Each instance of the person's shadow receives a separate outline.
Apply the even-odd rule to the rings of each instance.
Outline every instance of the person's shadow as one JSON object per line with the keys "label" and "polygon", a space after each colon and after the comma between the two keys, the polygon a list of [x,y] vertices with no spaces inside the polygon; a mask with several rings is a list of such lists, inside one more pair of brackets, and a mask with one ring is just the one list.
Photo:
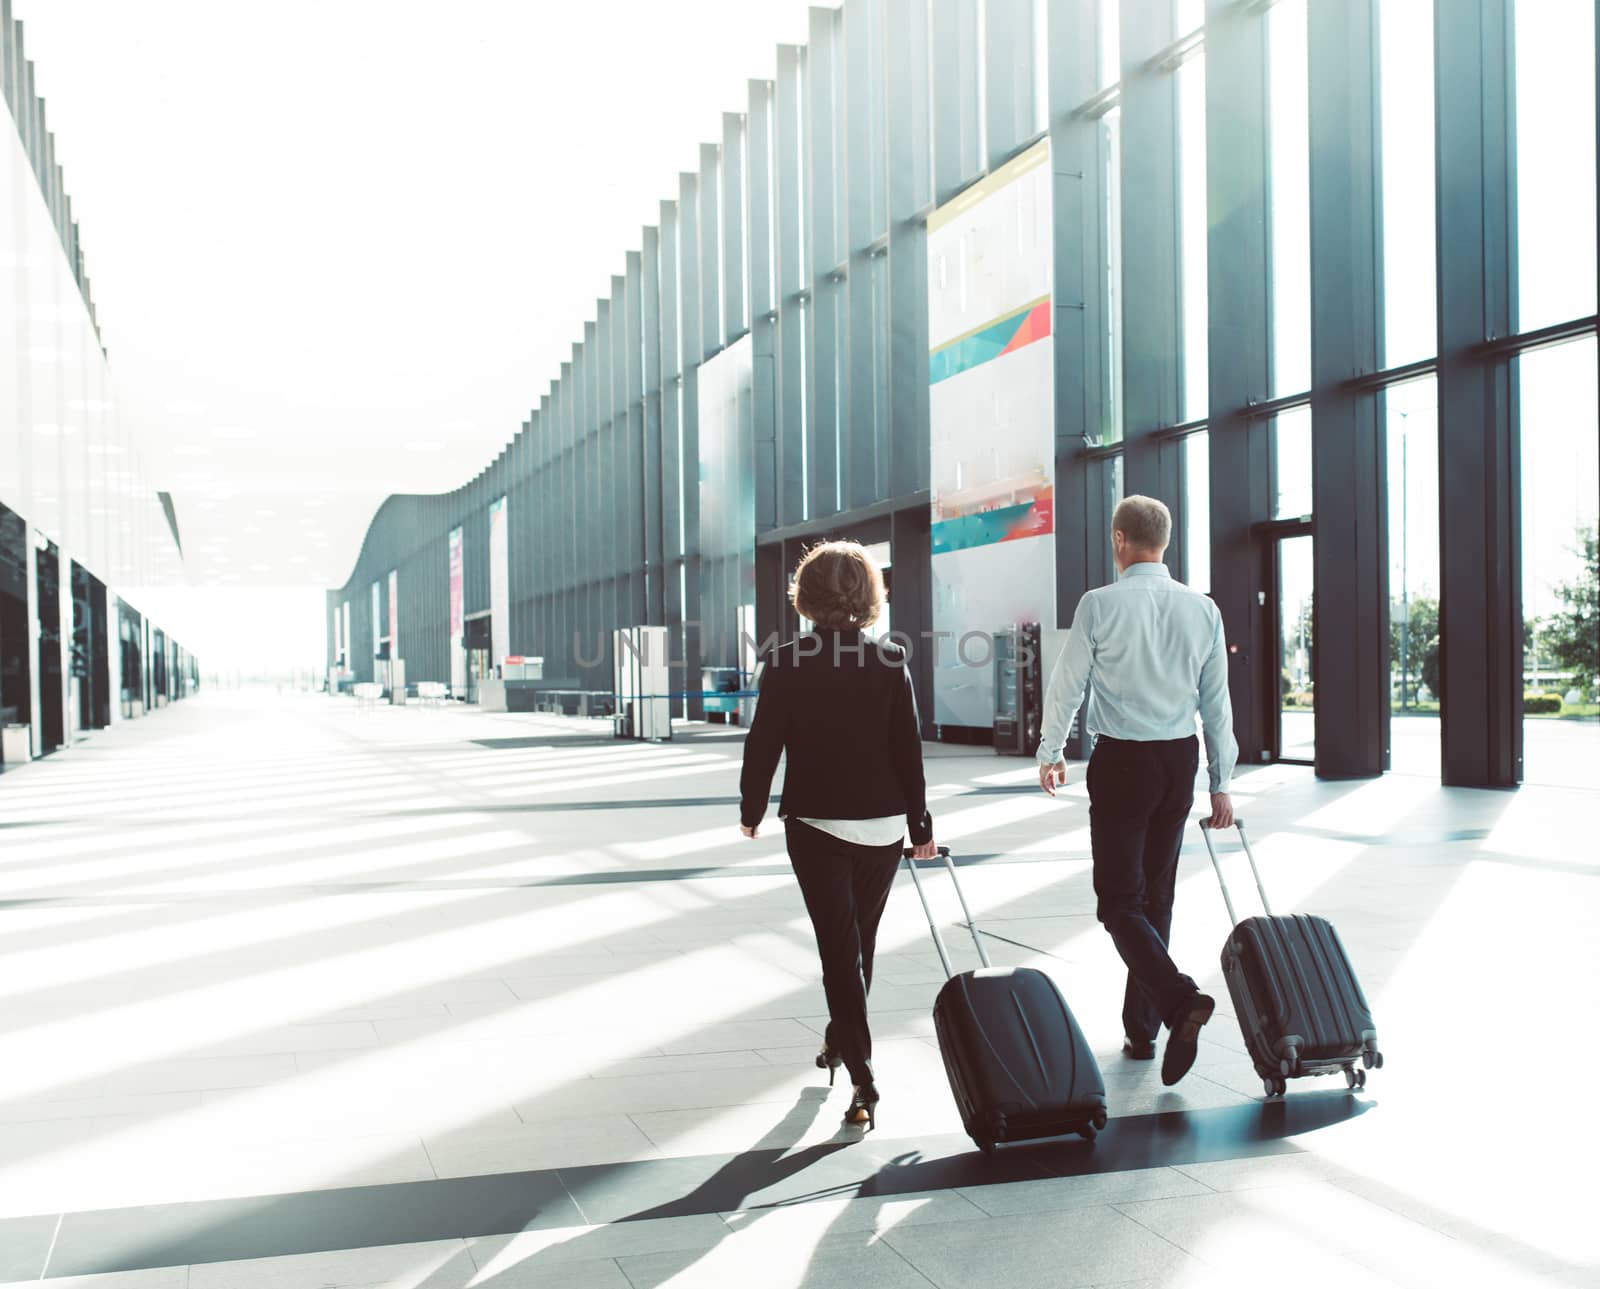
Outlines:
{"label": "person's shadow", "polygon": [[[513,1281],[519,1285],[541,1282],[541,1270],[552,1286],[563,1283],[562,1268],[576,1261],[616,1258],[615,1243],[606,1239],[607,1230],[622,1223],[729,1212],[745,1208],[748,1198],[801,1173],[818,1162],[862,1139],[860,1130],[843,1125],[831,1139],[791,1151],[791,1147],[803,1139],[825,1107],[830,1090],[808,1086],[794,1104],[761,1140],[769,1144],[731,1157],[693,1189],[662,1202],[638,1210],[518,1260],[514,1243],[472,1276],[472,1258],[464,1252],[449,1260],[417,1285],[415,1289],[459,1289],[469,1283],[475,1288]],[[674,1264],[674,1275],[702,1260],[718,1246],[714,1244],[702,1249],[681,1252]]]}

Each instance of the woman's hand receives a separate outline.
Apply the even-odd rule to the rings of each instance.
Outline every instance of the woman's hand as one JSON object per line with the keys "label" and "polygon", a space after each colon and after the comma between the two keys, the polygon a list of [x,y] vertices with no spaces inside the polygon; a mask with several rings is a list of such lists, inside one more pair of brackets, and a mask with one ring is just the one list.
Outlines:
{"label": "woman's hand", "polygon": [[937,857],[937,843],[931,836],[928,842],[912,846],[912,857],[916,859],[929,859]]}
{"label": "woman's hand", "polygon": [[1040,787],[1051,797],[1056,796],[1057,787],[1066,785],[1066,765],[1064,759],[1051,764],[1040,764],[1039,769]]}
{"label": "woman's hand", "polygon": [[740,831],[742,836],[748,839],[752,839],[758,837],[758,827],[750,827],[740,824]]}

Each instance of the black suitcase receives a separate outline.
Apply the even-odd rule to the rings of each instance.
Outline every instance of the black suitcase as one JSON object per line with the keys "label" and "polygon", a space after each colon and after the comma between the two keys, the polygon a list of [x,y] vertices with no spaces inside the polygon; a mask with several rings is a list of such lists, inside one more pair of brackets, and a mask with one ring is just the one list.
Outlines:
{"label": "black suitcase", "polygon": [[1325,918],[1306,915],[1273,915],[1241,820],[1235,821],[1266,915],[1238,920],[1212,839],[1210,820],[1201,819],[1201,826],[1234,928],[1222,949],[1221,966],[1248,1051],[1268,1097],[1284,1095],[1288,1079],[1343,1071],[1349,1088],[1365,1087],[1367,1070],[1383,1065],[1371,1010],[1336,929]]}
{"label": "black suitcase", "polygon": [[947,976],[934,1005],[935,1030],[951,1088],[966,1131],[986,1154],[1000,1144],[1076,1133],[1091,1141],[1108,1120],[1104,1083],[1094,1056],[1053,979],[1037,969],[992,966],[964,898],[948,848],[938,848],[955,888],[967,929],[972,933],[983,968],[955,975],[910,851],[903,852]]}

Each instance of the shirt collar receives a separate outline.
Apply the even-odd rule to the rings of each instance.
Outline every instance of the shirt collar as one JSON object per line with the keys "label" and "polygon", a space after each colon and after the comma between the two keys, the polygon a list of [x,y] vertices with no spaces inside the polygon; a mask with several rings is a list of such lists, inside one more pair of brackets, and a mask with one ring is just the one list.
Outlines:
{"label": "shirt collar", "polygon": [[1122,572],[1121,577],[1145,576],[1170,577],[1170,571],[1164,563],[1159,561],[1148,561],[1131,564]]}

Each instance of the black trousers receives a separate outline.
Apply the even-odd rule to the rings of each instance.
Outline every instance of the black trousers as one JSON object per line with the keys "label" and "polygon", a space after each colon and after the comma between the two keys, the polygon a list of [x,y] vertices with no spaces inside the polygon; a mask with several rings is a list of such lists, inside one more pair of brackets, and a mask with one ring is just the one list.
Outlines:
{"label": "black trousers", "polygon": [[901,842],[877,848],[850,843],[791,818],[785,820],[787,848],[816,935],[829,1014],[826,1041],[841,1057],[853,1083],[860,1084],[872,1079],[872,1044],[867,1014],[867,998],[872,979],[876,934],[902,854]]}
{"label": "black trousers", "polygon": [[1087,776],[1097,912],[1129,970],[1122,1015],[1127,1038],[1149,1042],[1198,989],[1194,981],[1178,969],[1168,953],[1179,849],[1194,801],[1193,785],[1198,766],[1198,740],[1193,737],[1168,741],[1136,742],[1099,738],[1092,754]]}

